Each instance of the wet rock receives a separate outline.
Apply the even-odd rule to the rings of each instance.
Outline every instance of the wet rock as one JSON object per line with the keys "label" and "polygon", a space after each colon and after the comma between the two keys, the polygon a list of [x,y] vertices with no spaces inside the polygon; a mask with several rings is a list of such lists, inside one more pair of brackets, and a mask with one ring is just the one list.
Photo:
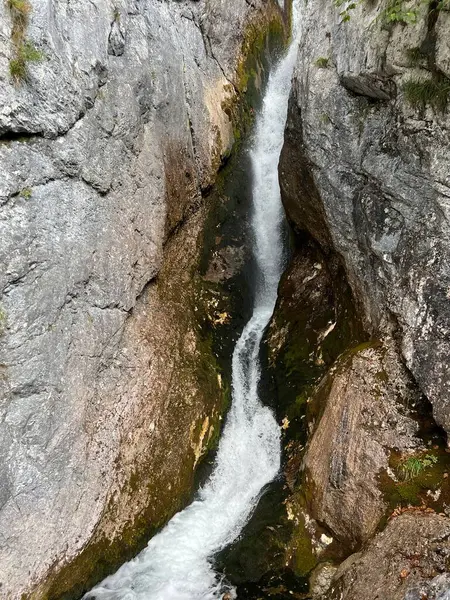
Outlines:
{"label": "wet rock", "polygon": [[354,549],[367,541],[375,532],[388,507],[380,487],[378,477],[381,471],[389,469],[390,450],[408,451],[423,448],[423,444],[417,436],[418,424],[411,416],[410,410],[418,399],[410,380],[390,343],[384,344],[376,342],[365,344],[343,355],[322,382],[311,401],[310,412],[312,416],[310,427],[312,436],[302,465],[305,472],[305,494],[310,515],[328,528],[344,546]]}
{"label": "wet rock", "polygon": [[[352,297],[339,261],[336,257],[325,256],[317,245],[310,240],[302,240],[280,282],[278,300],[267,336],[270,369],[275,381],[277,396],[277,411],[280,422],[285,419],[284,435],[285,441],[294,438],[302,438],[305,421],[306,401],[313,385],[317,384],[326,371],[346,348],[366,339],[357,316]],[[288,481],[296,476],[295,469],[289,469]]]}
{"label": "wet rock", "polygon": [[351,556],[337,569],[327,600],[375,600],[381,598],[392,600],[444,600],[449,582],[447,571],[450,554],[450,519],[436,514],[417,513],[411,514],[406,513],[390,521],[383,532],[379,533],[362,552]]}
{"label": "wet rock", "polygon": [[245,251],[244,247],[226,246],[215,251],[206,271],[205,280],[215,283],[219,283],[232,278],[239,272],[243,265],[245,256]]}

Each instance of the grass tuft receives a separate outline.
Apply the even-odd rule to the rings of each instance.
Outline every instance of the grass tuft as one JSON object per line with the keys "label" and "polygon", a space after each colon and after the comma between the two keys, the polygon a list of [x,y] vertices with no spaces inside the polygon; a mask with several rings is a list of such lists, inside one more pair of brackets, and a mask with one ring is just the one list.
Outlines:
{"label": "grass tuft", "polygon": [[27,200],[31,198],[32,194],[32,189],[30,188],[24,188],[20,191],[19,196]]}
{"label": "grass tuft", "polygon": [[16,83],[26,78],[26,65],[24,61],[19,58],[9,60],[9,68],[10,74],[12,78]]}
{"label": "grass tuft", "polygon": [[24,41],[16,50],[16,54],[15,58],[11,59],[9,64],[10,74],[13,79],[16,83],[26,80],[27,74],[27,63],[32,62],[39,62],[44,58],[44,54],[35,47],[31,41]]}
{"label": "grass tuft", "polygon": [[424,80],[416,79],[411,79],[403,85],[403,92],[406,99],[412,107],[423,110],[427,106],[433,107],[436,111],[445,112],[448,104],[450,93],[450,81],[447,77],[437,78]]}

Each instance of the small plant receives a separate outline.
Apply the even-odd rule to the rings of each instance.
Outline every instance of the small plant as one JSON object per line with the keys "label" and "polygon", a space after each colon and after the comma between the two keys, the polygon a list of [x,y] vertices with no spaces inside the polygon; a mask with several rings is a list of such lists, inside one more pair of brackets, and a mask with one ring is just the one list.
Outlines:
{"label": "small plant", "polygon": [[356,9],[357,3],[350,0],[334,0],[334,4],[337,8],[342,9],[339,14],[342,20],[341,22],[346,22],[350,20],[350,11]]}
{"label": "small plant", "polygon": [[120,21],[120,17],[121,17],[119,9],[116,7],[113,12],[113,18],[114,22],[116,22]]}
{"label": "small plant", "polygon": [[1,336],[4,332],[6,327],[6,313],[0,304],[0,334]]}
{"label": "small plant", "polygon": [[319,68],[323,68],[325,69],[328,67],[329,63],[329,58],[325,57],[320,57],[315,61],[315,65]]}
{"label": "small plant", "polygon": [[389,3],[385,10],[379,15],[386,24],[394,23],[398,22],[406,24],[413,24],[417,22],[417,11],[414,9],[405,9],[403,0],[394,0]]}
{"label": "small plant", "polygon": [[27,200],[28,200],[31,198],[32,194],[32,189],[30,188],[24,188],[20,191],[19,196],[21,197]]}
{"label": "small plant", "polygon": [[19,51],[21,56],[25,62],[39,62],[44,58],[44,54],[39,50],[35,47],[33,43],[28,40],[24,42]]}
{"label": "small plant", "polygon": [[32,10],[32,6],[28,0],[6,0],[11,14],[12,22],[12,32],[11,34],[12,40],[16,48],[22,44],[28,22],[29,15]]}
{"label": "small plant", "polygon": [[321,115],[319,117],[320,122],[326,124],[330,123],[332,121],[327,113],[321,113]]}
{"label": "small plant", "polygon": [[28,14],[30,13],[32,8],[30,2],[27,0],[8,0],[8,5],[11,11],[16,11],[21,13],[22,14]]}
{"label": "small plant", "polygon": [[21,80],[25,79],[26,75],[26,66],[23,60],[18,58],[16,59],[11,59],[9,62],[9,68],[10,74],[13,80],[17,82],[21,81]]}
{"label": "small plant", "polygon": [[411,457],[405,460],[400,466],[400,474],[404,480],[409,480],[413,479],[426,469],[432,466],[438,462],[438,458],[434,455],[430,454],[426,454],[425,456],[419,457]]}
{"label": "small plant", "polygon": [[412,107],[423,110],[428,105],[432,107],[437,111],[444,112],[448,104],[450,93],[450,79],[443,77],[424,80],[415,79],[411,79],[403,85],[403,92],[406,99]]}
{"label": "small plant", "polygon": [[17,49],[15,58],[11,59],[9,64],[10,68],[10,73],[13,79],[17,82],[19,82],[27,78],[27,63],[32,62],[38,62],[42,60],[44,56],[43,53],[36,48],[33,43],[27,40],[22,43]]}

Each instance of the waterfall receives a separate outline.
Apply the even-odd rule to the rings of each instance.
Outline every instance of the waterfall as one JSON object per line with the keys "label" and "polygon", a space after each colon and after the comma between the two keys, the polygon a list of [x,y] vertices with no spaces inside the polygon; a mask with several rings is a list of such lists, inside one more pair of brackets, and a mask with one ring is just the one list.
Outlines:
{"label": "waterfall", "polygon": [[[236,595],[213,569],[214,555],[236,539],[254,510],[262,490],[278,473],[280,466],[280,429],[271,410],[261,404],[258,395],[260,372],[259,354],[261,339],[274,309],[283,263],[282,229],[284,217],[281,203],[278,176],[278,163],[283,141],[291,79],[298,48],[298,34],[294,31],[293,40],[287,53],[270,75],[261,111],[257,118],[256,130],[251,152],[253,176],[253,206],[252,211],[253,251],[258,271],[253,314],[236,344],[232,360],[232,403],[220,442],[212,475],[189,506],[174,516],[162,531],[151,540],[142,552],[86,595],[84,599],[111,600],[219,600],[226,590],[233,599]],[[298,8],[294,2],[293,22],[298,23]]]}

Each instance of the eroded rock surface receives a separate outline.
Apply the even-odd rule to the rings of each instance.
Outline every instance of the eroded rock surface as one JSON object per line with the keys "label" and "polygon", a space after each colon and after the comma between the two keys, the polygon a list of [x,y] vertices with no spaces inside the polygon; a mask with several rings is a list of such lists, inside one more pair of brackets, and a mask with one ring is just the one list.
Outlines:
{"label": "eroded rock surface", "polygon": [[375,600],[381,598],[392,600],[445,600],[450,581],[447,573],[450,550],[450,519],[436,514],[415,513],[402,515],[390,521],[384,531],[376,536],[370,544],[360,553],[352,555],[340,566],[326,595],[327,600]]}
{"label": "eroded rock surface", "polygon": [[179,507],[192,484],[193,468],[217,432],[224,398],[207,335],[201,331],[195,314],[199,311],[195,272],[205,216],[202,194],[213,182],[222,160],[230,153],[238,120],[238,106],[249,80],[244,61],[258,35],[260,53],[268,29],[282,30],[280,10],[274,1],[251,2],[136,2],[132,0],[55,3],[33,0],[23,36],[39,52],[39,60],[27,62],[25,75],[13,82],[9,63],[17,54],[13,15],[7,2],[0,5],[0,391],[0,553],[2,598],[13,600],[33,591],[33,598],[75,597],[141,543],[150,530],[163,522]]}
{"label": "eroded rock surface", "polygon": [[312,400],[315,417],[310,424],[312,434],[303,463],[306,477],[304,485],[308,508],[311,516],[327,527],[345,547],[354,549],[367,541],[375,532],[387,508],[386,502],[379,485],[380,472],[389,470],[389,458],[392,450],[406,453],[423,448],[422,442],[417,436],[418,424],[411,416],[411,411],[418,399],[407,373],[391,347],[377,343],[368,343],[343,355],[322,382]]}
{"label": "eroded rock surface", "polygon": [[[408,367],[433,406],[435,418],[450,432],[450,404],[449,341],[450,317],[449,280],[450,116],[444,100],[438,104],[437,96],[448,84],[448,40],[450,36],[449,11],[435,9],[435,3],[419,4],[409,7],[417,12],[417,23],[409,24],[388,17],[388,2],[359,3],[348,9],[350,20],[342,20],[348,2],[340,8],[325,0],[314,0],[303,7],[301,42],[280,169],[283,197],[289,216],[298,229],[307,230],[326,249],[331,247],[342,256],[349,281],[369,331],[396,329],[401,339],[401,351]],[[411,104],[411,97],[423,90],[416,81],[432,81],[435,88],[430,101]]]}

